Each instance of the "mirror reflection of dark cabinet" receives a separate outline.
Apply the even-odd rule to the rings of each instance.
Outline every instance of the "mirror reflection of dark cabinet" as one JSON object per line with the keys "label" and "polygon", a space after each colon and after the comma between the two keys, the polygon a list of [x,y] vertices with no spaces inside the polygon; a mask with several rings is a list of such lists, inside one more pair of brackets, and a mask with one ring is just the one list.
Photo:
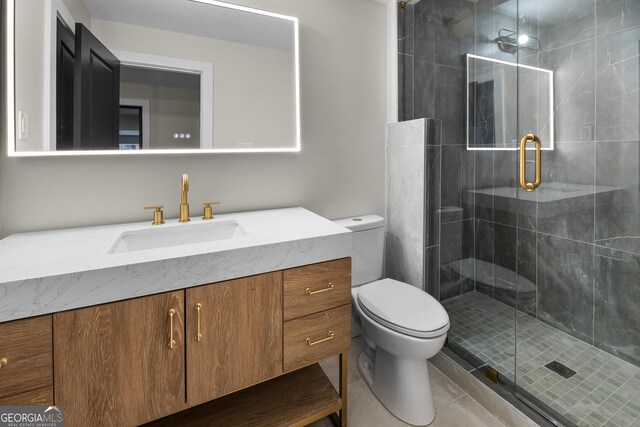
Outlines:
{"label": "mirror reflection of dark cabinet", "polygon": [[120,74],[120,61],[83,25],[78,23],[75,27],[75,35],[58,19],[57,40],[57,96],[57,121],[56,144],[58,150],[80,149],[85,150],[106,150],[119,148],[119,121],[120,109],[119,96]]}
{"label": "mirror reflection of dark cabinet", "polygon": [[56,53],[57,59],[56,80],[56,142],[57,150],[70,150],[74,148],[73,133],[73,119],[74,113],[73,108],[74,96],[75,40],[74,34],[58,17],[57,22],[57,40]]}

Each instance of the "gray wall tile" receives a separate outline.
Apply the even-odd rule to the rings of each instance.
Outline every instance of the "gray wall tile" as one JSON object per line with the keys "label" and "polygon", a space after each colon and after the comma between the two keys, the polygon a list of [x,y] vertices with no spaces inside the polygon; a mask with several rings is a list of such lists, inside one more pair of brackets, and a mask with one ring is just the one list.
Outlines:
{"label": "gray wall tile", "polygon": [[640,365],[640,317],[638,309],[638,301],[640,301],[640,285],[638,281],[638,273],[640,269],[640,256],[604,248],[597,248],[595,257],[596,265],[595,295],[594,344],[604,350],[636,364]]}
{"label": "gray wall tile", "polygon": [[538,299],[537,312],[538,318],[561,330],[589,343],[593,343],[593,280],[594,274],[593,245],[546,235],[539,234],[537,239],[538,251],[537,277],[538,281]]}

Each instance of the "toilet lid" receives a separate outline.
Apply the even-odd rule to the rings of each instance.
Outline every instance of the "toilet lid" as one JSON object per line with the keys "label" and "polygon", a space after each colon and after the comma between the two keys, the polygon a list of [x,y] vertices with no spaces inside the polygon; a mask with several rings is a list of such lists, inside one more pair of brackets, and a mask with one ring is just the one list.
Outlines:
{"label": "toilet lid", "polygon": [[441,335],[447,331],[449,326],[449,317],[442,305],[429,294],[411,285],[391,279],[385,279],[360,286],[357,295],[359,304],[365,313],[380,323],[396,331],[415,337],[432,337]]}

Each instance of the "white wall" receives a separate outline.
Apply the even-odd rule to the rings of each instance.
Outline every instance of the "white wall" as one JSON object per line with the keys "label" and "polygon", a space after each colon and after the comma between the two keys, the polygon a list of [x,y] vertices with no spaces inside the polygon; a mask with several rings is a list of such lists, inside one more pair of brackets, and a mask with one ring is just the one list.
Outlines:
{"label": "white wall", "polygon": [[[44,98],[43,94],[44,88],[44,28],[45,10],[43,0],[17,0],[15,7],[15,27],[22,29],[15,37],[15,69],[16,111],[22,111],[29,115],[29,135],[27,139],[17,141],[16,148],[21,151],[41,151],[43,147],[43,124],[42,119]],[[37,45],[37,49],[32,48]]]}
{"label": "white wall", "polygon": [[300,153],[274,154],[126,156],[40,158],[7,158],[4,140],[0,160],[3,235],[24,231],[124,222],[151,219],[141,207],[154,203],[166,204],[166,218],[178,217],[180,173],[190,173],[190,203],[194,214],[200,214],[200,202],[207,200],[222,200],[221,212],[228,212],[290,206],[303,206],[330,219],[370,212],[384,214],[384,127],[386,119],[386,6],[369,0],[243,0],[242,4],[300,17],[301,59],[302,149]]}

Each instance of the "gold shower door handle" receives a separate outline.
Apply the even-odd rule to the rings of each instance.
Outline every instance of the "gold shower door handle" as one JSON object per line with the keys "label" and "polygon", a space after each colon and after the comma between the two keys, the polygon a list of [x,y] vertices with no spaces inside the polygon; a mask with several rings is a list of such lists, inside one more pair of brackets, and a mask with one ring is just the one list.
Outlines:
{"label": "gold shower door handle", "polygon": [[[536,135],[528,134],[521,138],[520,147],[520,165],[519,178],[520,186],[525,190],[530,192],[538,188],[541,182],[541,141]],[[526,146],[529,141],[534,141],[536,153],[535,168],[535,183],[527,182],[526,177]]]}

